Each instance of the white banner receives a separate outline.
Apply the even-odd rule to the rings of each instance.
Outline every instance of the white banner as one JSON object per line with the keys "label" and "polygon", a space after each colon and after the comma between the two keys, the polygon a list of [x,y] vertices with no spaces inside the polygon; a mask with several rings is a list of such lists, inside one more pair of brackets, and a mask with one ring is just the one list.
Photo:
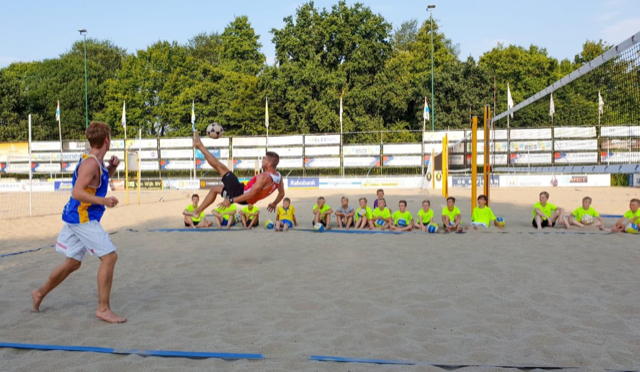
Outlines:
{"label": "white banner", "polygon": [[[197,160],[196,163],[197,165],[197,169],[201,169],[210,170],[214,168],[211,165],[210,166],[206,160]],[[233,164],[229,164],[229,159],[225,158],[219,158],[218,160],[229,168],[233,168]]]}
{"label": "white banner", "polygon": [[158,171],[159,169],[159,162],[157,161],[140,161],[140,167],[141,171]]}
{"label": "white banner", "polygon": [[298,135],[294,136],[281,136],[269,137],[269,148],[271,148],[271,146],[277,146],[298,145],[302,145],[303,143],[303,136],[301,135]]}
{"label": "white banner", "polygon": [[383,154],[387,155],[406,154],[422,154],[422,146],[419,144],[400,144],[398,145],[383,145]]}
{"label": "white banner", "polygon": [[510,142],[510,148],[511,152],[518,152],[539,151],[552,151],[552,141],[519,141],[517,142]]}
{"label": "white banner", "polygon": [[305,155],[307,156],[326,155],[340,155],[340,147],[338,146],[323,146],[321,147],[306,147],[305,150]]}
{"label": "white banner", "polygon": [[340,135],[305,135],[304,137],[305,145],[323,145],[336,144],[340,144]]}
{"label": "white banner", "polygon": [[205,137],[201,137],[202,142],[205,147],[229,147],[230,145],[230,140],[228,137],[224,137],[216,139],[211,138],[207,136],[203,136]]}
{"label": "white banner", "polygon": [[[303,148],[301,147],[287,147],[273,148],[269,147],[269,151],[272,151],[276,153],[281,157],[302,157],[303,153]],[[233,151],[235,152],[237,149]]]}
{"label": "white banner", "polygon": [[193,149],[170,150],[164,149],[165,150],[161,150],[161,155],[162,159],[192,159],[194,155],[193,150]]}
{"label": "white banner", "polygon": [[147,149],[157,149],[158,145],[158,141],[155,139],[145,139],[139,140],[135,139],[129,140],[128,138],[127,143],[127,150],[132,149],[130,150]]}
{"label": "white banner", "polygon": [[43,173],[60,172],[61,168],[59,163],[32,163],[33,172],[39,173]]}
{"label": "white banner", "polygon": [[80,160],[83,154],[82,152],[63,152],[62,157],[62,161],[68,162],[71,161],[76,161],[76,162]]}
{"label": "white banner", "polygon": [[554,130],[554,138],[596,138],[596,127],[555,127]]}
{"label": "white banner", "polygon": [[640,126],[601,126],[601,137],[636,137],[640,136]]}
{"label": "white banner", "polygon": [[238,158],[249,157],[249,158],[254,157],[258,158],[259,157],[264,157],[266,153],[266,149],[264,148],[235,148],[234,146],[233,151],[233,156],[234,158]]}
{"label": "white banner", "polygon": [[163,138],[161,139],[160,140],[160,147],[161,149],[170,148],[192,148],[193,146],[193,139],[191,138]]}
{"label": "white banner", "polygon": [[[77,150],[84,151],[90,147],[88,142],[72,141],[63,141],[63,149],[66,150]],[[112,147],[113,145],[113,139],[112,141]]]}
{"label": "white banner", "polygon": [[151,150],[149,151],[138,151],[138,155],[140,159],[158,159],[158,151],[156,150]]}
{"label": "white banner", "polygon": [[51,153],[48,152],[44,153],[32,153],[32,160],[35,161],[60,161],[60,154],[59,152]]}
{"label": "white banner", "polygon": [[163,170],[190,170],[194,168],[194,163],[193,161],[185,160],[164,160],[164,159],[160,161],[160,168]]}
{"label": "white banner", "polygon": [[384,161],[383,162],[384,166],[414,166],[421,167],[421,155],[417,156],[383,156]]}
{"label": "white banner", "polygon": [[616,163],[636,163],[640,162],[640,152],[602,152],[601,157],[601,164]]}
{"label": "white banner", "polygon": [[266,146],[266,137],[234,137],[233,140],[233,147],[240,147],[261,146]]}
{"label": "white banner", "polygon": [[305,168],[340,168],[340,158],[320,158],[315,157],[311,158],[305,158]]}
{"label": "white banner", "polygon": [[379,166],[379,157],[346,157],[346,155],[343,159],[343,165],[345,168],[352,167],[359,167],[368,168],[376,166]]}
{"label": "white banner", "polygon": [[534,175],[514,175],[510,176],[500,175],[500,187],[575,187],[580,186],[603,187],[609,187],[611,176],[608,174],[571,175],[545,175],[538,174]]}
{"label": "white banner", "polygon": [[575,141],[567,140],[556,140],[554,143],[554,150],[558,151],[577,150],[597,150],[598,144],[597,138],[593,140],[573,140]]}
{"label": "white banner", "polygon": [[109,151],[105,154],[104,159],[106,160],[110,159],[113,156],[117,156],[123,163],[124,161],[124,152],[122,151]]}
{"label": "white banner", "polygon": [[281,158],[277,167],[279,169],[299,169],[303,168],[303,158]]}
{"label": "white banner", "polygon": [[[507,146],[507,142],[495,142],[494,144],[493,140],[491,143],[490,141],[490,146],[491,152],[507,152],[508,147]],[[484,151],[484,142],[479,141],[477,145],[477,149],[478,153],[483,153]],[[472,146],[471,142],[467,142],[467,152],[470,153],[471,151],[471,146]]]}
{"label": "white banner", "polygon": [[258,169],[261,167],[261,163],[259,160],[255,159],[233,159],[233,165],[234,169],[254,169],[252,170]]}
{"label": "white banner", "polygon": [[546,129],[511,129],[510,136],[511,140],[517,140],[521,139],[525,140],[534,139],[552,139],[551,127]]}
{"label": "white banner", "polygon": [[9,163],[11,164],[7,164],[6,171],[6,173],[29,173],[29,163]]}
{"label": "white banner", "polygon": [[343,146],[343,155],[380,155],[380,145],[349,145],[347,146]]}
{"label": "white banner", "polygon": [[441,142],[445,134],[448,134],[448,141],[450,142],[454,141],[461,140],[465,137],[465,133],[465,130],[455,131],[424,132],[423,135],[423,142]]}
{"label": "white banner", "polygon": [[[491,141],[496,140],[506,140],[507,138],[507,130],[493,130],[495,131],[491,131],[490,139]],[[484,130],[478,130],[477,133],[477,138],[479,143],[484,140]],[[471,141],[472,130],[466,130],[465,133],[466,137],[468,141]]]}
{"label": "white banner", "polygon": [[574,153],[556,152],[554,155],[554,161],[555,165],[570,164],[597,164],[598,158],[598,152],[578,152]]}
{"label": "white banner", "polygon": [[532,154],[525,153],[521,153],[515,154],[511,153],[510,164],[522,164],[526,165],[531,164],[550,164],[552,161],[552,153],[530,153]]}
{"label": "white banner", "polygon": [[32,142],[31,145],[31,150],[34,151],[60,151],[61,149],[61,142],[47,141],[45,142]]}
{"label": "white banner", "polygon": [[[490,154],[490,161],[491,165],[506,165],[507,163],[507,154]],[[479,154],[478,156],[477,154],[477,165],[479,166],[483,166],[484,164],[484,156],[483,154]],[[466,166],[471,166],[471,162],[472,158],[471,154],[467,154],[467,161]]]}

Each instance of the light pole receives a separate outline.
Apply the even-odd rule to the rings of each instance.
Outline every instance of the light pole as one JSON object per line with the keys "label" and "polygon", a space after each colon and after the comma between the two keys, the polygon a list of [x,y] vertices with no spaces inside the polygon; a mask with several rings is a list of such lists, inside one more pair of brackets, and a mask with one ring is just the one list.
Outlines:
{"label": "light pole", "polygon": [[431,106],[431,121],[432,131],[434,131],[435,117],[435,111],[434,88],[434,57],[433,34],[433,20],[432,13],[436,6],[432,4],[426,7],[430,14],[430,25],[431,47],[431,93],[432,97]]}
{"label": "light pole", "polygon": [[85,29],[80,29],[82,30],[78,30],[80,34],[84,36],[84,59],[85,81],[85,123],[87,129],[88,127],[88,84],[87,63],[87,57],[86,40],[86,36],[87,30]]}

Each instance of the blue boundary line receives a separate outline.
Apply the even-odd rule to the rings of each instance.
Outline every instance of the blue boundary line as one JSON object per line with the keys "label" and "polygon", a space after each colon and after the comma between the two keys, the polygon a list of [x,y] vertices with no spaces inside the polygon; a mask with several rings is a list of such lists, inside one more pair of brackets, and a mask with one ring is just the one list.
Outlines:
{"label": "blue boundary line", "polygon": [[196,352],[161,350],[125,349],[119,349],[98,347],[82,346],[52,345],[12,343],[0,343],[0,348],[11,348],[27,350],[33,350],[50,351],[55,350],[114,354],[125,355],[154,356],[160,357],[191,358],[203,359],[214,358],[232,360],[246,359],[249,360],[264,360],[263,354],[226,353]]}
{"label": "blue boundary line", "polygon": [[579,367],[565,367],[547,366],[525,365],[494,365],[472,364],[447,364],[427,362],[405,361],[395,360],[373,359],[352,358],[329,356],[324,356],[312,355],[308,360],[315,361],[328,362],[351,363],[371,364],[390,365],[427,365],[449,370],[473,367],[488,368],[503,368],[527,370],[528,369],[552,370],[569,369],[576,369]]}
{"label": "blue boundary line", "polygon": [[17,255],[27,253],[36,252],[46,248],[50,248],[56,246],[53,244],[45,246],[39,248],[22,251],[9,253],[4,254],[0,254],[0,258],[2,258]]}
{"label": "blue boundary line", "polygon": [[246,230],[240,229],[222,229],[202,228],[198,229],[184,228],[160,228],[158,229],[151,229],[148,231],[153,232],[221,232],[240,231],[244,231]]}

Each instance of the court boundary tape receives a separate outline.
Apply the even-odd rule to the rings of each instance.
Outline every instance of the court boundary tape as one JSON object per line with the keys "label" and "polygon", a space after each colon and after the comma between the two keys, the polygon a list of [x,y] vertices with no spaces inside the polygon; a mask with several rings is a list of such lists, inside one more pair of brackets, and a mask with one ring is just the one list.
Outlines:
{"label": "court boundary tape", "polygon": [[242,231],[246,231],[243,229],[224,229],[202,228],[198,229],[186,228],[158,228],[156,229],[149,229],[149,232],[223,232]]}
{"label": "court boundary tape", "polygon": [[18,255],[26,253],[36,252],[47,248],[51,248],[55,246],[55,244],[49,244],[51,245],[44,246],[39,248],[21,251],[8,253],[2,254],[0,254],[0,258],[1,258]]}
{"label": "court boundary tape", "polygon": [[0,343],[0,348],[9,348],[27,350],[54,351],[69,351],[84,352],[101,353],[121,355],[153,356],[160,357],[186,358],[197,359],[208,359],[212,358],[230,360],[264,360],[263,354],[234,353],[197,352],[161,350],[125,349],[106,348],[102,347],[82,346],[54,345],[31,344],[15,343]]}

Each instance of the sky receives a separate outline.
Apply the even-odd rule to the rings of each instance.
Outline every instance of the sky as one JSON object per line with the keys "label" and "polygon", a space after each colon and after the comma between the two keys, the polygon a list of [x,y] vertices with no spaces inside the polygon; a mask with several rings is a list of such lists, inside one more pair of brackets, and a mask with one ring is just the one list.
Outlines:
{"label": "sky", "polygon": [[[81,39],[77,29],[88,29],[88,37],[108,40],[132,53],[160,40],[176,41],[182,45],[199,32],[221,32],[235,16],[247,15],[259,38],[268,63],[274,63],[275,50],[270,29],[283,27],[283,18],[293,14],[305,0],[259,0],[221,1],[117,0],[105,1],[73,0],[54,2],[39,0],[6,1],[0,8],[0,68],[18,61],[31,61],[55,58],[69,49],[74,42]],[[526,46],[533,44],[546,48],[550,56],[560,59],[573,59],[581,50],[585,40],[603,40],[612,45],[618,44],[640,30],[640,0],[428,0],[360,0],[375,13],[382,15],[396,29],[402,22],[415,19],[421,23],[428,19],[427,4],[435,4],[434,18],[438,20],[446,36],[459,46],[461,60],[471,56],[477,59],[499,43]],[[316,0],[316,8],[329,8],[339,0]],[[347,0],[349,5],[357,1]]]}

